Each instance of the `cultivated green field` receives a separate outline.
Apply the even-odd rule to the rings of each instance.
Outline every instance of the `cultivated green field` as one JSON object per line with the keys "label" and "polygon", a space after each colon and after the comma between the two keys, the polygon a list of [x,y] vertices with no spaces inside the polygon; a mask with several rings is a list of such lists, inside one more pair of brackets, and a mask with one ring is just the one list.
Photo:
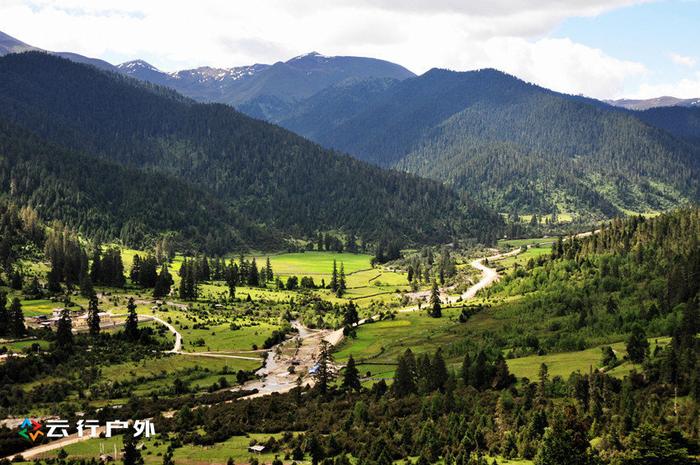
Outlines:
{"label": "cultivated green field", "polygon": [[[331,276],[334,258],[339,269],[340,263],[343,262],[346,275],[362,270],[371,269],[371,255],[359,254],[309,251],[311,252],[289,253],[269,256],[273,270],[277,274],[283,276],[288,276],[292,275],[301,276],[310,276],[327,279]],[[257,256],[256,259],[258,266],[264,266],[267,256]]]}

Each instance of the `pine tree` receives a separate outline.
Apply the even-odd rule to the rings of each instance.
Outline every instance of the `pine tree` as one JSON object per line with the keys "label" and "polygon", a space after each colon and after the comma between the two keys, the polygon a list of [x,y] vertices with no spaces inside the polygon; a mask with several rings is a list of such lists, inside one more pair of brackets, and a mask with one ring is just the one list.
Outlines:
{"label": "pine tree", "polygon": [[357,240],[356,236],[354,232],[351,232],[348,234],[346,248],[350,253],[356,253],[357,251]]}
{"label": "pine tree", "polygon": [[24,321],[24,317],[20,300],[18,298],[14,298],[11,305],[9,310],[10,324],[10,334],[16,337],[23,337],[26,333],[26,329]]}
{"label": "pine tree", "polygon": [[155,298],[160,298],[165,297],[170,294],[171,287],[173,284],[173,280],[171,275],[166,264],[163,264],[160,271],[155,283],[154,290],[153,294]]}
{"label": "pine tree", "polygon": [[548,368],[546,364],[542,363],[539,370],[538,375],[539,383],[538,381],[537,393],[539,398],[546,398],[549,390],[549,379]]}
{"label": "pine tree", "polygon": [[483,350],[480,350],[477,355],[474,362],[474,366],[471,375],[472,385],[478,389],[483,389],[488,386],[490,381],[490,377],[486,354]]}
{"label": "pine tree", "polygon": [[21,290],[23,286],[24,279],[22,273],[18,270],[14,270],[10,275],[10,287],[14,290]]}
{"label": "pine tree", "polygon": [[397,397],[403,397],[416,392],[416,362],[413,354],[410,349],[407,349],[398,359],[398,365],[394,377],[394,382],[392,386],[393,394]]}
{"label": "pine tree", "polygon": [[233,280],[229,280],[228,284],[229,294],[229,298],[232,302],[235,298],[236,296],[236,286],[234,281]]}
{"label": "pine tree", "polygon": [[132,266],[130,270],[129,277],[133,285],[139,283],[139,279],[141,271],[141,260],[140,255],[136,254],[133,259]]}
{"label": "pine tree", "polygon": [[86,274],[81,275],[80,284],[80,292],[81,296],[89,298],[96,294],[93,286],[93,282],[89,274],[85,273]]}
{"label": "pine tree", "polygon": [[438,318],[442,316],[441,304],[440,295],[437,282],[433,281],[432,289],[431,294],[430,301],[431,307],[430,312],[430,316],[434,318]]}
{"label": "pine tree", "polygon": [[181,279],[179,291],[179,297],[183,300],[195,300],[197,297],[197,285],[193,263],[194,262],[185,260],[181,266],[180,273]]}
{"label": "pine tree", "polygon": [[565,412],[556,414],[551,427],[546,428],[542,441],[534,461],[535,465],[588,465],[592,462],[588,452],[590,446],[585,425],[574,408],[565,406]]}
{"label": "pine tree", "polygon": [[274,280],[274,275],[270,259],[271,258],[267,257],[265,269],[266,269],[266,279],[269,283],[270,282]]}
{"label": "pine tree", "polygon": [[61,274],[57,266],[52,265],[50,269],[47,274],[47,288],[50,293],[57,294],[62,292],[61,283]]}
{"label": "pine tree", "polygon": [[[172,449],[169,447],[166,451],[166,452],[163,456],[163,458],[162,465],[175,465],[175,463],[173,460],[173,456]],[[230,465],[234,465],[234,464],[231,458],[229,458],[230,464]],[[229,463],[227,460],[227,465],[229,465]]]}
{"label": "pine tree", "polygon": [[338,290],[338,273],[336,261],[334,258],[333,263],[332,275],[330,283],[330,288],[333,292],[337,292]]}
{"label": "pine tree", "polygon": [[356,306],[353,301],[350,301],[345,308],[344,317],[344,322],[343,320],[344,325],[349,326],[353,326],[359,322],[359,317]]}
{"label": "pine tree", "polygon": [[307,452],[310,454],[312,460],[312,465],[317,465],[324,459],[325,455],[323,448],[316,434],[312,433],[310,438],[308,440],[306,447]]}
{"label": "pine tree", "polygon": [[328,341],[322,339],[319,349],[319,354],[316,363],[316,370],[313,376],[317,382],[317,386],[320,392],[325,395],[327,393],[329,384],[335,379],[336,373],[333,357],[331,352],[332,346]]}
{"label": "pine tree", "polygon": [[[100,282],[102,278],[101,259],[101,247],[97,245],[94,246],[91,268],[90,269],[90,277],[93,283]],[[134,267],[138,267],[139,260],[139,256],[135,255],[132,267],[132,274]]]}
{"label": "pine tree", "polygon": [[258,270],[255,257],[253,257],[249,267],[247,279],[247,285],[257,287],[260,283],[259,274],[259,270]]}
{"label": "pine tree", "polygon": [[4,291],[0,291],[0,337],[7,336],[10,331],[10,315],[7,309],[7,295]]}
{"label": "pine tree", "polygon": [[469,353],[465,353],[462,363],[461,370],[461,376],[464,386],[470,385],[471,379],[470,373],[471,371],[471,361]]}
{"label": "pine tree", "polygon": [[56,342],[57,348],[68,352],[72,351],[73,345],[72,322],[69,308],[64,308],[61,313],[57,326],[56,337]]}
{"label": "pine tree", "polygon": [[639,324],[635,324],[632,328],[626,345],[629,358],[634,363],[642,363],[648,354],[649,348],[649,344],[647,340],[645,332]]}
{"label": "pine tree", "polygon": [[137,306],[136,305],[133,298],[129,298],[127,306],[128,314],[126,320],[124,331],[127,340],[128,340],[133,342],[139,340],[138,317],[136,310]]}
{"label": "pine tree", "polygon": [[98,304],[98,300],[96,296],[92,296],[89,300],[87,321],[89,329],[89,334],[92,336],[97,336],[100,331],[100,320]]}
{"label": "pine tree", "polygon": [[431,390],[439,390],[443,393],[449,376],[445,362],[442,353],[442,349],[438,347],[430,364],[430,370],[431,374],[430,376]]}
{"label": "pine tree", "polygon": [[143,465],[144,462],[140,452],[137,447],[137,441],[133,434],[133,431],[130,427],[123,436],[123,465]]}
{"label": "pine tree", "polygon": [[354,390],[358,391],[361,389],[361,385],[358,371],[355,364],[354,358],[350,354],[347,364],[345,368],[343,380],[342,385],[343,389],[350,390]]}
{"label": "pine tree", "polygon": [[504,389],[508,387],[514,382],[514,378],[510,373],[506,361],[500,353],[494,365],[494,376],[492,382],[492,387],[499,390]]}
{"label": "pine tree", "polygon": [[344,264],[345,263],[341,262],[339,275],[338,280],[338,284],[337,286],[338,288],[336,293],[338,297],[342,297],[346,290],[346,278],[344,268]]}

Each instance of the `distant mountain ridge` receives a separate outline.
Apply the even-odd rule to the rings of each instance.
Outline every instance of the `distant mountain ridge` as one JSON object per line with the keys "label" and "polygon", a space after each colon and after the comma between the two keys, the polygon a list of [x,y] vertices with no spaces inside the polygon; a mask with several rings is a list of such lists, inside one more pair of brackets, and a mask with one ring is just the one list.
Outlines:
{"label": "distant mountain ridge", "polygon": [[613,106],[620,107],[631,110],[647,110],[652,108],[667,107],[695,107],[700,108],[700,97],[694,98],[684,99],[668,96],[664,96],[648,99],[629,99],[605,100],[605,102]]}
{"label": "distant mountain ridge", "polygon": [[[397,64],[374,58],[343,56],[328,56],[312,52],[272,64],[256,64],[226,68],[202,67],[171,72],[164,72],[143,60],[131,60],[115,66],[102,60],[90,58],[75,53],[48,52],[81,63],[90,64],[102,69],[124,74],[140,80],[171,88],[197,101],[223,103],[240,107],[246,113],[256,117],[268,119],[280,106],[284,107],[306,98],[330,86],[346,80],[385,78],[401,80],[416,76],[411,71]],[[0,33],[0,56],[10,53],[43,50],[24,43],[6,34]],[[273,112],[267,111],[271,105]]]}
{"label": "distant mountain ridge", "polygon": [[[500,211],[545,214],[552,211],[577,212],[588,218],[600,218],[632,211],[664,210],[685,201],[698,201],[699,151],[691,140],[663,128],[674,123],[669,119],[652,121],[653,109],[645,122],[637,113],[610,106],[601,101],[562,94],[534,85],[493,69],[463,72],[434,69],[418,77],[399,81],[378,81],[332,86],[288,110],[277,113],[272,120],[325,146],[344,151],[381,166],[396,168],[444,182],[483,201]],[[697,125],[685,117],[687,132],[691,133]]]}
{"label": "distant mountain ridge", "polygon": [[45,52],[79,63],[91,65],[100,69],[114,72],[118,71],[117,67],[103,60],[88,57],[70,52],[59,52],[47,51],[27,44],[0,31],[0,57],[14,53],[20,53],[32,51]]}
{"label": "distant mountain ridge", "polygon": [[[169,87],[198,101],[226,103],[238,107],[247,114],[269,120],[279,107],[287,108],[288,106],[317,93],[328,87],[347,80],[358,80],[378,78],[405,79],[416,75],[401,66],[381,60],[370,58],[337,56],[331,57],[312,52],[273,64],[258,64],[228,68],[203,67],[170,73],[166,73],[141,60],[122,63],[116,67],[122,73],[141,80]],[[273,112],[267,109],[272,104]]]}

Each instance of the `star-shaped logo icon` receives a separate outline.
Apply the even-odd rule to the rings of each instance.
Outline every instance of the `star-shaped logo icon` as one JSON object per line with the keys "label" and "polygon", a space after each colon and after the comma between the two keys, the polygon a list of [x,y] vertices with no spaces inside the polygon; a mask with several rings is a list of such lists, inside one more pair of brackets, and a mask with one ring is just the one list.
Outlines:
{"label": "star-shaped logo icon", "polygon": [[28,440],[35,441],[39,436],[44,434],[39,429],[43,426],[38,422],[29,418],[25,418],[23,422],[21,423],[19,432],[18,432],[20,436]]}

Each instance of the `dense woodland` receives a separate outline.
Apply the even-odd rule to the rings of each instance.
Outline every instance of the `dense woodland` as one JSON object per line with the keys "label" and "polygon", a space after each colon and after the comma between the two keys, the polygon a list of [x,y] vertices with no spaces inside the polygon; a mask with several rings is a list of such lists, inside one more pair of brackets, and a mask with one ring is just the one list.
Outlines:
{"label": "dense woodland", "polygon": [[696,144],[700,143],[700,108],[696,107],[658,107],[647,110],[633,113],[640,119],[656,127],[661,128],[678,137],[686,139],[690,142]]}
{"label": "dense woodland", "polygon": [[700,289],[696,276],[700,273],[700,210],[692,208],[650,219],[635,217],[625,220],[616,220],[589,238],[562,240],[554,244],[551,258],[542,257],[516,269],[486,292],[493,295],[504,296],[524,295],[519,301],[503,306],[514,314],[520,314],[529,332],[514,328],[510,334],[503,332],[503,340],[508,340],[511,348],[520,354],[578,350],[622,338],[637,327],[651,337],[674,334],[683,320],[685,312],[697,305],[696,297]]}
{"label": "dense woodland", "polygon": [[[405,241],[448,241],[456,238],[492,242],[501,228],[500,217],[435,182],[392,171],[381,170],[343,155],[331,153],[283,129],[246,117],[227,106],[196,104],[166,90],[41,53],[26,53],[0,58],[0,118],[64,148],[48,146],[25,135],[18,136],[11,125],[7,130],[2,178],[3,190],[34,206],[43,217],[59,219],[89,235],[119,236],[129,244],[139,244],[143,238],[170,229],[188,237],[188,226],[208,247],[221,251],[222,245],[240,243],[265,247],[284,237],[315,237],[319,227],[357,233],[365,242],[377,241],[387,234]],[[65,158],[67,163],[49,163],[49,156]],[[110,202],[116,193],[123,197]]]}
{"label": "dense woodland", "polygon": [[683,118],[684,125],[679,128],[677,110],[667,110],[668,118],[651,118],[652,114],[621,111],[598,101],[555,93],[494,70],[459,73],[442,70],[432,70],[421,76],[401,81],[362,82],[331,87],[299,104],[288,114],[277,115],[275,121],[326,146],[334,147],[383,166],[390,166],[445,182],[480,199],[501,212],[549,213],[557,209],[595,218],[615,216],[621,209],[643,211],[667,209],[682,199],[698,200],[698,147],[692,140],[680,140],[673,137],[694,133],[697,139],[697,125],[693,118]]}

